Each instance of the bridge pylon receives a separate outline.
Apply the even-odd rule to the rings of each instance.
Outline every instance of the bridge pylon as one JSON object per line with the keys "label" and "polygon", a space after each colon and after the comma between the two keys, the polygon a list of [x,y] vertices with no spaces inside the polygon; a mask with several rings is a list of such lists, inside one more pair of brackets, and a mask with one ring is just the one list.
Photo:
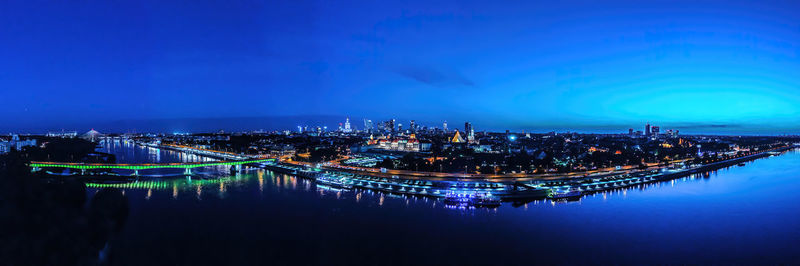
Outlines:
{"label": "bridge pylon", "polygon": [[191,176],[192,174],[191,168],[185,168],[184,175]]}

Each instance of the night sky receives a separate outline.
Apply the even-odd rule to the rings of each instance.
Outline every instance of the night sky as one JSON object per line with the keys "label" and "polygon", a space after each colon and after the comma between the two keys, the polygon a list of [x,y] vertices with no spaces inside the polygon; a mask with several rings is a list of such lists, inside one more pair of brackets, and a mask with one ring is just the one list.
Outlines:
{"label": "night sky", "polygon": [[[629,126],[641,130],[646,121],[690,133],[771,134],[800,133],[800,1],[522,1],[513,4],[506,1],[324,1],[185,1],[66,1],[60,4],[49,1],[10,0],[0,4],[0,132],[57,130],[62,129],[84,131],[111,121],[186,118],[208,118],[323,115],[360,118],[426,121],[437,126],[445,119],[454,127],[471,120],[478,130],[574,130],[590,132],[626,132]],[[103,128],[107,131],[125,131],[129,128]]]}

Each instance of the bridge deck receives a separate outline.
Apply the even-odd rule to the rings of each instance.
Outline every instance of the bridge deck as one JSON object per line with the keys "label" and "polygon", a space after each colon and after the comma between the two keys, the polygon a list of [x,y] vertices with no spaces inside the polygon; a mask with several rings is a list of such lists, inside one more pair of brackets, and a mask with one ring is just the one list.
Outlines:
{"label": "bridge deck", "polygon": [[204,162],[180,163],[148,164],[105,164],[83,163],[50,162],[31,162],[29,166],[35,168],[59,168],[82,169],[123,169],[132,170],[155,169],[178,168],[186,169],[187,168],[191,168],[215,166],[226,165],[238,165],[254,163],[258,163],[276,160],[273,158],[268,158],[266,159],[260,159],[236,161],[226,161]]}

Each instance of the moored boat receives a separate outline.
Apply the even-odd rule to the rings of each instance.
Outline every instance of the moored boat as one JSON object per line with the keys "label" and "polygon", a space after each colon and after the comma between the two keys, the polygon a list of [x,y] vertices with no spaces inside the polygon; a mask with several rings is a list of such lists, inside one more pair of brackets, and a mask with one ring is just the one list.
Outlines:
{"label": "moored boat", "polygon": [[484,207],[493,208],[501,206],[501,201],[499,197],[494,196],[490,193],[458,193],[452,192],[445,195],[444,199],[444,203],[448,205],[463,205],[477,207]]}
{"label": "moored boat", "polygon": [[321,174],[316,178],[316,182],[320,184],[332,187],[344,189],[352,189],[352,185],[347,182],[346,178],[340,176],[328,174]]}
{"label": "moored boat", "polygon": [[486,193],[488,194],[481,194],[474,196],[476,197],[471,198],[471,205],[478,207],[487,207],[492,208],[501,206],[501,202],[500,198],[491,195],[491,193]]}
{"label": "moored boat", "polygon": [[547,197],[551,199],[562,199],[575,198],[579,198],[582,194],[580,190],[576,188],[572,188],[568,190],[551,190]]}
{"label": "moored boat", "polygon": [[460,193],[450,192],[445,195],[444,199],[444,203],[452,205],[469,204],[471,201],[472,194]]}

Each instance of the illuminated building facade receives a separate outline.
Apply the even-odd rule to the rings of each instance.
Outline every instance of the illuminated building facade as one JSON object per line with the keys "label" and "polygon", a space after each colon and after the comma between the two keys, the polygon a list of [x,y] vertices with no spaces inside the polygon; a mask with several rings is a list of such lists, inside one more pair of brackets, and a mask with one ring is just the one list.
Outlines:
{"label": "illuminated building facade", "polygon": [[465,131],[467,142],[472,143],[475,141],[474,133],[474,129],[471,123],[467,122],[465,122]]}
{"label": "illuminated building facade", "polygon": [[450,142],[455,143],[464,143],[466,142],[458,130],[456,130],[454,135],[451,139]]}
{"label": "illuminated building facade", "polygon": [[351,124],[350,123],[349,118],[346,118],[346,120],[344,124],[344,127],[342,131],[345,133],[349,133],[352,132]]}
{"label": "illuminated building facade", "polygon": [[380,149],[395,151],[420,152],[429,151],[431,147],[431,143],[424,142],[420,142],[419,140],[411,138],[412,139],[382,139],[377,141],[377,147]]}
{"label": "illuminated building facade", "polygon": [[63,132],[48,132],[46,136],[50,137],[69,138],[73,138],[77,137],[78,133],[74,131],[70,132],[65,132],[61,131]]}
{"label": "illuminated building facade", "polygon": [[366,119],[364,119],[364,132],[371,133],[372,133],[373,128],[373,124],[372,120]]}
{"label": "illuminated building facade", "polygon": [[0,154],[6,153],[11,151],[13,149],[20,150],[25,147],[31,146],[35,146],[36,145],[36,141],[35,139],[25,140],[21,140],[18,135],[13,135],[10,141],[0,141]]}

